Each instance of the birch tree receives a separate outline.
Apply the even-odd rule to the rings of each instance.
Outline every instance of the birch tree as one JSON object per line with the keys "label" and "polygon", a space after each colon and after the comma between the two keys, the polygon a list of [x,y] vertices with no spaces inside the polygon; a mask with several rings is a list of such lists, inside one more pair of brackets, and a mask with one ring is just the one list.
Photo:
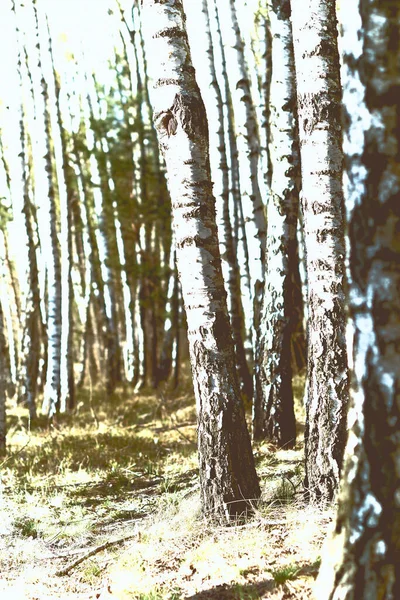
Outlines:
{"label": "birch tree", "polygon": [[[37,239],[35,235],[32,194],[32,162],[29,158],[26,109],[22,96],[19,111],[20,158],[22,182],[22,208],[24,227],[24,241],[26,245],[27,273],[27,284],[22,313],[23,321],[23,330],[21,348],[21,355],[19,379],[21,383],[20,394],[21,399],[27,403],[31,419],[36,418],[36,398],[38,390],[38,384],[42,322],[40,308],[39,273],[36,250]],[[22,90],[24,89],[23,70],[22,58],[24,51],[21,33],[18,26],[18,15],[15,2],[12,2],[12,10],[15,15],[16,31],[18,51],[17,58],[17,69],[19,82]],[[40,176],[36,176],[35,181],[35,189],[40,187]],[[31,78],[27,61],[25,62],[29,81]]]}
{"label": "birch tree", "polygon": [[61,111],[60,100],[61,89],[60,80],[55,68],[51,37],[49,27],[46,18],[49,49],[53,76],[55,107],[56,116],[53,120],[53,139],[60,211],[60,242],[62,259],[61,266],[61,322],[60,361],[60,412],[64,412],[68,409],[73,409],[75,402],[74,362],[73,333],[73,291],[71,274],[72,268],[72,211],[71,206],[74,199],[74,191],[71,184],[73,174],[67,146],[67,137]]}
{"label": "birch tree", "polygon": [[258,498],[260,493],[235,367],[234,351],[224,290],[215,218],[215,202],[212,191],[208,150],[208,130],[205,109],[194,75],[185,26],[185,16],[181,0],[168,0],[161,3],[154,0],[144,0],[142,14],[148,55],[160,57],[158,61],[152,61],[153,73],[152,101],[159,142],[165,157],[172,207],[178,266],[187,318],[190,353],[198,416],[198,442],[202,504],[204,513],[225,524],[251,508],[249,501]]}
{"label": "birch tree", "polygon": [[[214,51],[214,46],[207,0],[202,0],[197,6],[189,2],[185,4],[188,21],[187,26],[198,83],[201,89],[206,108],[210,139],[210,153],[211,173],[214,185],[213,189],[216,200],[216,209],[217,223],[223,274],[227,293],[228,311],[232,329],[239,380],[243,396],[247,398],[250,404],[252,396],[252,379],[248,365],[243,341],[245,328],[240,286],[240,274],[233,233],[232,218],[232,208],[229,202],[229,170],[228,155],[225,140],[225,124],[226,118],[224,114],[223,98],[216,70],[216,63],[218,57]],[[207,61],[201,53],[202,49],[206,50]],[[201,21],[202,27],[198,28]],[[199,34],[199,28],[203,33]]]}
{"label": "birch tree", "polygon": [[398,119],[400,112],[400,6],[388,0],[351,0],[343,11],[342,40],[344,55],[342,74],[344,111],[345,195],[349,227],[350,255],[350,319],[353,344],[351,400],[349,415],[349,431],[342,487],[334,531],[324,554],[319,578],[318,599],[364,600],[393,599],[400,597],[400,450],[399,431],[400,409],[400,377],[399,360],[400,338],[400,246],[399,242],[400,220],[399,200],[400,180]]}
{"label": "birch tree", "polygon": [[268,142],[270,191],[267,210],[267,251],[263,308],[261,314],[255,373],[256,389],[254,404],[253,429],[255,439],[267,438],[281,446],[293,447],[296,437],[296,426],[293,401],[291,341],[294,322],[294,271],[297,265],[297,240],[296,235],[299,194],[300,171],[296,107],[296,93],[292,36],[290,17],[290,4],[268,1],[268,23],[271,48],[270,59],[271,78],[268,101],[269,109]]}
{"label": "birch tree", "polygon": [[257,282],[263,280],[265,260],[266,222],[263,203],[266,199],[266,194],[263,188],[263,179],[260,160],[260,146],[258,122],[252,93],[251,78],[245,56],[244,45],[234,0],[213,0],[218,10],[220,25],[224,42],[227,65],[227,73],[234,106],[234,114],[239,154],[240,176],[240,182],[250,258],[250,270],[256,309],[256,319],[259,311],[260,294],[255,293],[258,289]]}
{"label": "birch tree", "polygon": [[6,399],[7,377],[7,355],[8,351],[5,332],[2,304],[0,300],[0,456],[3,456],[6,452]]}
{"label": "birch tree", "polygon": [[251,363],[253,359],[253,305],[254,293],[250,271],[250,260],[249,243],[252,238],[247,239],[240,181],[239,154],[235,125],[235,117],[231,90],[228,76],[226,55],[220,22],[218,8],[214,0],[212,0],[213,10],[210,15],[210,26],[213,42],[214,53],[219,52],[219,58],[217,57],[215,63],[216,70],[220,61],[218,81],[221,80],[220,87],[226,114],[225,125],[225,131],[229,161],[230,206],[232,205],[234,247],[236,252],[240,275],[240,285],[242,301],[244,312],[245,330],[243,336],[246,356]]}
{"label": "birch tree", "polygon": [[338,489],[346,437],[346,417],[348,398],[347,356],[345,338],[345,256],[340,107],[341,98],[335,5],[335,0],[292,0],[292,19],[296,70],[302,177],[302,200],[308,283],[308,376],[306,400],[307,415],[305,437],[306,487],[312,500],[330,501]]}
{"label": "birch tree", "polygon": [[43,412],[52,418],[59,408],[61,385],[61,306],[62,300],[61,277],[61,256],[58,238],[58,232],[55,179],[55,166],[52,142],[52,132],[49,87],[45,77],[42,57],[43,51],[40,36],[40,24],[36,0],[32,4],[34,12],[36,35],[37,62],[41,93],[35,90],[35,98],[41,110],[44,128],[44,139],[45,153],[41,155],[45,160],[45,170],[47,177],[47,205],[49,224],[49,234],[50,240],[49,255],[46,259],[48,291],[48,303],[47,326],[48,341],[47,348],[47,369],[45,390],[42,407]]}

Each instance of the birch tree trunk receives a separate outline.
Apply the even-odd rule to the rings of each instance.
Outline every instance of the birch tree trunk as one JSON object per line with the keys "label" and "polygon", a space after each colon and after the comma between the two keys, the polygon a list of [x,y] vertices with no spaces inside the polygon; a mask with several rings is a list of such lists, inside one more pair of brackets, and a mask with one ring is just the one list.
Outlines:
{"label": "birch tree trunk", "polygon": [[[21,173],[22,177],[22,210],[24,217],[24,234],[27,251],[27,283],[23,309],[23,330],[21,348],[21,361],[19,378],[21,383],[21,388],[19,392],[21,399],[27,403],[31,420],[36,417],[36,400],[38,389],[39,367],[42,325],[40,309],[39,274],[36,250],[36,237],[34,233],[34,225],[33,208],[31,196],[32,188],[32,166],[29,159],[26,114],[23,99],[21,98],[19,121]],[[18,24],[18,15],[16,5],[12,1],[12,9],[15,15],[18,52],[17,72],[21,88],[23,90],[22,58],[23,52],[23,45]],[[35,185],[39,187],[40,174],[36,178]],[[30,80],[29,66],[26,61],[28,76]]]}
{"label": "birch tree trunk", "polygon": [[41,97],[40,106],[43,112],[44,133],[46,152],[45,157],[47,180],[47,204],[49,223],[50,245],[50,256],[46,257],[48,293],[48,304],[47,327],[48,341],[47,348],[47,367],[46,382],[42,407],[43,412],[51,419],[59,408],[61,384],[61,309],[62,300],[61,279],[61,256],[58,238],[54,162],[50,108],[49,91],[48,85],[44,75],[42,60],[42,48],[41,48],[39,19],[36,0],[33,0],[32,4],[34,12],[36,32],[37,64],[41,88]]}
{"label": "birch tree trunk", "polygon": [[142,13],[148,54],[161,59],[148,64],[154,68],[152,96],[154,115],[160,146],[165,156],[172,206],[178,266],[187,318],[190,353],[198,416],[198,442],[202,504],[205,515],[225,524],[252,508],[248,501],[259,498],[260,491],[236,375],[233,343],[230,331],[218,244],[208,151],[208,131],[205,110],[194,75],[185,27],[185,17],[181,0],[144,0]]}
{"label": "birch tree trunk", "polygon": [[60,99],[61,88],[59,78],[55,68],[50,31],[47,23],[47,29],[53,77],[56,113],[53,128],[53,140],[57,178],[58,193],[60,208],[60,240],[62,261],[61,266],[61,317],[60,366],[60,412],[64,412],[68,409],[72,409],[75,403],[73,328],[74,326],[72,306],[73,306],[72,265],[72,204],[74,200],[74,193],[71,183],[73,174],[67,147],[67,137],[61,114]]}
{"label": "birch tree trunk", "polygon": [[285,448],[293,447],[296,439],[296,424],[294,412],[292,381],[292,338],[294,315],[294,271],[297,265],[297,219],[299,199],[300,165],[299,157],[294,62],[289,3],[279,3],[269,0],[267,4],[271,46],[271,82],[269,90],[269,131],[268,138],[270,178],[270,192],[267,210],[267,256],[263,307],[261,315],[255,371],[255,382],[256,392],[254,400],[253,430],[255,439],[268,439]]}
{"label": "birch tree trunk", "polygon": [[340,109],[341,95],[335,7],[335,0],[292,0],[292,18],[297,84],[299,125],[303,188],[302,195],[308,282],[308,378],[306,402],[307,415],[305,436],[306,486],[312,501],[330,501],[337,491],[346,439],[346,417],[348,397],[347,357],[345,339],[345,266],[344,217],[342,186],[342,162]]}
{"label": "birch tree trunk", "polygon": [[[199,54],[199,61],[194,60],[198,82],[201,89],[204,89],[203,98],[205,103],[210,136],[210,153],[211,173],[214,185],[213,189],[216,199],[216,209],[218,232],[223,274],[227,293],[228,311],[230,318],[235,349],[236,361],[240,385],[243,396],[251,403],[253,387],[251,374],[247,363],[243,339],[245,331],[243,309],[241,300],[240,275],[236,250],[234,243],[231,210],[229,203],[229,170],[225,137],[225,119],[222,95],[216,71],[214,47],[210,26],[210,18],[208,10],[207,0],[203,0],[196,6],[187,2],[188,31],[194,59]],[[207,53],[207,62],[200,53],[204,48]],[[199,35],[199,23],[202,23],[201,29],[205,34]]]}
{"label": "birch tree trunk", "polygon": [[350,250],[350,321],[353,340],[351,403],[349,413],[349,433],[342,486],[334,532],[324,554],[318,584],[318,597],[322,600],[387,600],[400,598],[400,377],[399,362],[400,340],[400,237],[400,176],[399,151],[400,139],[398,121],[400,110],[400,6],[388,0],[352,0],[343,7],[342,41],[344,53],[342,74],[344,111],[345,195],[349,226]]}
{"label": "birch tree trunk", "polygon": [[253,305],[254,293],[250,271],[250,257],[242,200],[240,181],[239,154],[235,128],[235,118],[232,99],[227,70],[227,65],[217,4],[212,0],[212,4],[214,9],[211,15],[210,23],[212,36],[218,43],[214,45],[214,52],[219,51],[219,57],[216,61],[216,68],[220,64],[220,77],[222,81],[221,88],[223,101],[226,109],[226,129],[225,133],[228,141],[227,147],[229,154],[230,195],[233,217],[233,239],[241,278],[240,285],[244,316],[245,327],[244,336],[244,344],[247,358],[251,364],[253,357],[253,332],[254,322]]}
{"label": "birch tree trunk", "polygon": [[2,304],[0,301],[0,456],[3,456],[6,452],[6,399],[7,377],[7,349],[3,313]]}
{"label": "birch tree trunk", "polygon": [[250,258],[250,272],[252,279],[252,290],[254,299],[256,327],[260,309],[262,290],[260,284],[263,280],[265,261],[266,221],[263,202],[266,202],[266,192],[263,188],[263,179],[260,158],[260,143],[257,116],[252,95],[251,77],[245,57],[244,46],[234,0],[214,0],[215,5],[218,9],[220,25],[224,43],[228,77],[233,100],[237,142],[239,152],[240,182]]}

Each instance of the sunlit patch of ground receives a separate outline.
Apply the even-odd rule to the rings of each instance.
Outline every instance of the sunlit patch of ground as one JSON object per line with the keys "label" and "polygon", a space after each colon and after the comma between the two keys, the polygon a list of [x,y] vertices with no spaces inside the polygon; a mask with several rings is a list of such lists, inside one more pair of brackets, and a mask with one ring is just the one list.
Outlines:
{"label": "sunlit patch of ground", "polygon": [[[90,400],[87,390],[80,393],[76,414],[62,417],[49,429],[44,419],[29,430],[25,411],[19,407],[9,407],[9,455],[1,465],[0,526],[0,599],[5,600],[70,600],[97,598],[104,600],[159,600],[254,599],[289,600],[311,598],[311,587],[318,569],[320,548],[332,513],[305,506],[302,496],[302,443],[294,450],[277,452],[265,443],[255,447],[256,462],[263,489],[262,501],[248,523],[226,528],[211,527],[200,512],[194,402],[189,383],[185,389],[177,393],[114,394],[110,399],[96,390]],[[304,417],[299,403],[299,430]]]}

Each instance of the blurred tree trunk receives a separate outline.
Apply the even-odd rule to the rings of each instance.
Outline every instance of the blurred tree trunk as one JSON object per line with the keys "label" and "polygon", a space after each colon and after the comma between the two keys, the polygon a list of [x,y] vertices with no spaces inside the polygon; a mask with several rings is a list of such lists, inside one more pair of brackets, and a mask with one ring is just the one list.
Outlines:
{"label": "blurred tree trunk", "polygon": [[[27,404],[31,420],[36,417],[36,401],[38,390],[39,366],[42,323],[40,309],[39,274],[35,244],[33,205],[31,197],[32,185],[32,165],[28,155],[28,142],[26,128],[26,114],[23,99],[21,99],[19,122],[21,172],[22,176],[22,211],[24,216],[25,236],[25,241],[27,248],[27,278],[26,293],[22,310],[23,319],[22,324],[23,329],[21,347],[20,371],[19,375],[20,385],[19,396],[21,400]],[[23,48],[18,25],[18,18],[15,2],[12,2],[12,9],[16,18],[16,27],[18,50],[18,59],[17,68],[20,85],[23,91],[22,57]],[[30,75],[28,64],[26,63],[29,79]]]}
{"label": "blurred tree trunk", "polygon": [[9,381],[8,394],[13,396],[17,389],[17,375],[18,371],[17,352],[18,352],[17,341],[18,341],[16,328],[15,317],[12,304],[12,279],[10,275],[9,262],[7,255],[7,223],[3,221],[4,215],[0,215],[0,301],[2,304],[4,327],[9,359],[7,368]]}
{"label": "blurred tree trunk", "polygon": [[302,197],[308,281],[308,377],[306,403],[305,460],[306,472],[305,485],[312,501],[331,501],[338,489],[346,437],[346,418],[348,399],[348,382],[345,334],[346,319],[345,310],[345,265],[344,212],[342,186],[342,157],[340,112],[341,94],[335,8],[335,0],[292,0],[292,18],[296,71],[302,176]]}
{"label": "blurred tree trunk", "polygon": [[61,276],[61,256],[58,238],[58,224],[56,202],[55,177],[55,167],[53,150],[49,90],[44,74],[42,59],[42,47],[40,37],[39,19],[36,0],[32,1],[35,19],[37,56],[42,98],[41,105],[43,112],[44,133],[46,149],[45,160],[46,164],[45,168],[47,176],[47,205],[49,221],[50,243],[49,251],[50,255],[47,259],[48,309],[47,319],[48,351],[46,382],[42,407],[43,412],[47,414],[49,418],[53,417],[59,409],[61,386],[61,329],[62,299]]}
{"label": "blurred tree trunk", "polygon": [[60,412],[64,412],[68,409],[72,409],[75,404],[74,354],[73,335],[74,331],[73,308],[74,292],[72,282],[72,206],[74,200],[74,191],[72,181],[74,176],[70,162],[67,144],[67,134],[63,122],[60,103],[60,94],[61,90],[59,78],[55,68],[50,31],[47,23],[48,42],[52,68],[55,99],[56,117],[53,129],[53,138],[60,210],[60,241],[62,262],[61,263],[61,331],[60,384]]}
{"label": "blurred tree trunk", "polygon": [[[7,223],[11,216],[6,209],[6,215],[0,214],[0,245],[4,245],[2,252],[4,256],[3,265],[3,281],[4,289],[8,291],[3,298],[4,303],[3,305],[4,321],[7,325],[7,337],[10,359],[10,373],[14,394],[17,390],[18,380],[18,376],[20,365],[19,331],[22,320],[20,293],[20,288],[14,262],[10,254],[9,241],[9,235],[7,227]],[[2,132],[0,129],[0,160],[2,164],[5,176],[8,196],[7,200],[10,209],[12,206],[11,178],[9,168],[4,151],[2,136]]]}
{"label": "blurred tree trunk", "polygon": [[124,356],[126,376],[128,381],[135,384],[138,377],[138,337],[135,324],[135,310],[137,302],[136,292],[138,273],[138,264],[136,246],[138,242],[139,220],[138,200],[136,196],[133,131],[133,125],[137,112],[135,85],[128,57],[128,48],[123,35],[121,35],[124,49],[122,56],[116,53],[116,75],[120,101],[124,117],[119,136],[119,143],[110,155],[111,171],[115,185],[116,209],[116,225],[123,247],[119,252],[125,259],[121,276],[124,281],[124,295],[127,304],[125,308],[126,330],[126,343]]}
{"label": "blurred tree trunk", "polygon": [[[83,354],[92,360],[89,364],[89,375],[96,377],[98,369],[94,351],[95,339],[96,341],[96,353],[100,362],[101,372],[107,380],[107,375],[112,369],[108,364],[109,357],[108,346],[108,341],[111,335],[109,319],[107,314],[104,284],[101,272],[101,267],[93,213],[93,195],[90,186],[90,175],[88,162],[85,158],[84,147],[80,148],[81,141],[78,136],[74,134],[73,141],[73,152],[79,184],[82,220],[87,233],[87,244],[88,248],[87,259],[90,265],[90,275],[87,279],[89,287],[87,299]],[[82,130],[81,135],[83,139],[87,133],[83,122],[81,126]]]}
{"label": "blurred tree trunk", "polygon": [[150,0],[144,0],[142,13],[147,49],[152,56],[169,57],[163,62],[154,61],[150,66],[154,68],[152,97],[154,116],[160,144],[166,160],[172,204],[178,263],[187,318],[191,362],[198,414],[198,440],[202,502],[204,514],[224,524],[251,509],[250,499],[258,499],[260,492],[236,374],[233,342],[231,336],[224,289],[215,220],[215,201],[213,197],[208,152],[208,131],[205,109],[194,76],[185,27],[185,17],[181,0],[176,0],[173,5]]}
{"label": "blurred tree trunk", "polygon": [[[113,393],[117,385],[121,380],[122,372],[119,321],[118,315],[119,301],[122,297],[119,273],[118,252],[116,237],[112,191],[110,187],[110,175],[107,155],[108,145],[102,130],[104,124],[96,120],[90,95],[87,94],[87,103],[90,113],[90,132],[88,123],[86,127],[87,147],[90,154],[90,159],[91,188],[95,220],[93,232],[96,238],[100,271],[98,279],[102,279],[101,286],[103,287],[105,315],[107,325],[105,333],[106,357],[106,385],[108,393]],[[94,91],[98,99],[98,91],[96,87]]]}
{"label": "blurred tree trunk", "polygon": [[400,598],[400,441],[399,434],[400,412],[400,378],[399,361],[400,339],[400,236],[400,164],[398,158],[400,140],[398,122],[400,111],[400,5],[389,0],[361,1],[343,6],[342,39],[344,57],[342,75],[343,82],[345,173],[345,195],[349,226],[350,254],[350,312],[353,341],[351,400],[349,414],[349,433],[339,505],[334,532],[324,554],[319,578],[318,597],[322,600],[387,600]]}
{"label": "blurred tree trunk", "polygon": [[279,3],[268,0],[268,23],[271,45],[270,60],[271,80],[267,102],[269,107],[268,141],[269,167],[269,184],[270,190],[267,209],[267,252],[263,306],[261,314],[255,365],[255,392],[253,418],[253,433],[256,440],[267,438],[281,447],[290,448],[294,446],[296,438],[296,423],[294,409],[292,383],[292,338],[295,312],[294,273],[298,266],[297,237],[297,220],[299,200],[300,170],[296,105],[296,91],[292,35],[289,2]]}
{"label": "blurred tree trunk", "polygon": [[8,351],[4,329],[4,322],[2,304],[0,300],[0,456],[5,455],[6,451],[6,400],[7,378],[7,367]]}

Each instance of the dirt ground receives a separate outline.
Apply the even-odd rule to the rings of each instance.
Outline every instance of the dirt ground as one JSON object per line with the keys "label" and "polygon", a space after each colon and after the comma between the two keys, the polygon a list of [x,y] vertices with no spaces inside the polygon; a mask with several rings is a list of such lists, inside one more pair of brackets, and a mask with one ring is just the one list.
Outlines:
{"label": "dirt ground", "polygon": [[[106,399],[102,393],[83,391],[74,414],[63,417],[49,428],[44,418],[30,429],[24,409],[9,406],[8,455],[1,465],[0,519],[0,599],[5,600],[89,599],[112,600],[169,600],[244,599],[297,600],[312,598],[312,586],[318,571],[321,546],[332,517],[332,509],[322,510],[305,504],[302,492],[302,442],[293,450],[277,450],[266,444],[257,444],[254,449],[263,494],[253,516],[246,523],[224,528],[210,525],[200,512],[194,402],[190,391],[173,394],[118,394]],[[299,439],[303,429],[299,412]]]}

